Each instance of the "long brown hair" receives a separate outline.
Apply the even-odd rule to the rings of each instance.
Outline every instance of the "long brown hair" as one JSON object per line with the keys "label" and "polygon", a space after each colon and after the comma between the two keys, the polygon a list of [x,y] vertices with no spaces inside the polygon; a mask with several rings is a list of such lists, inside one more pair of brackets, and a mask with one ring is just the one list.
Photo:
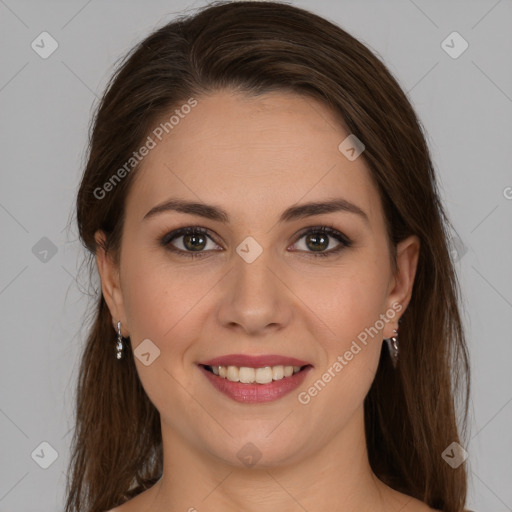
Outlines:
{"label": "long brown hair", "polygon": [[[367,48],[340,27],[308,11],[281,2],[213,2],[193,15],[183,15],[152,33],[128,53],[112,77],[97,108],[90,133],[88,159],[78,193],[76,209],[80,238],[89,252],[90,271],[97,246],[93,235],[100,229],[108,234],[105,247],[118,260],[126,196],[138,165],[111,186],[105,198],[98,192],[141,146],[161,118],[189,100],[226,88],[252,95],[273,91],[296,92],[325,103],[365,145],[364,158],[379,189],[392,247],[411,233],[419,236],[421,247],[412,298],[400,322],[400,363],[395,371],[384,348],[375,379],[364,402],[366,438],[371,467],[378,478],[393,488],[445,512],[462,512],[466,500],[467,475],[464,463],[454,470],[440,455],[454,441],[464,445],[459,434],[466,435],[469,392],[468,354],[461,320],[459,286],[447,242],[453,229],[440,202],[435,174],[422,127],[408,99],[384,64]],[[140,384],[129,342],[123,360],[115,359],[115,336],[111,315],[99,289],[79,371],[76,402],[76,425],[68,474],[66,512],[105,512],[151,487],[162,476],[163,456],[159,414]],[[459,418],[455,402],[463,397]]]}

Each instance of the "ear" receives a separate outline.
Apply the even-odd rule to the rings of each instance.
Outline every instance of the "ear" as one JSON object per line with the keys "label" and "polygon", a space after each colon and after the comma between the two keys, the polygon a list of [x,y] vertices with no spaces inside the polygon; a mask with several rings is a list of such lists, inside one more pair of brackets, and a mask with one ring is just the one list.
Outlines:
{"label": "ear", "polygon": [[102,292],[111,314],[113,327],[117,330],[117,322],[121,321],[123,337],[127,337],[127,325],[124,304],[120,282],[119,269],[111,254],[107,253],[105,249],[106,234],[99,229],[95,234],[95,238],[97,246],[96,255],[96,262],[101,281]]}
{"label": "ear", "polygon": [[390,281],[387,302],[387,308],[397,312],[396,319],[396,323],[390,321],[386,326],[384,333],[384,337],[388,338],[394,336],[393,329],[398,329],[398,320],[404,313],[409,303],[412,293],[416,272],[420,248],[420,239],[415,235],[411,235],[397,244],[396,258],[397,266],[397,273]]}

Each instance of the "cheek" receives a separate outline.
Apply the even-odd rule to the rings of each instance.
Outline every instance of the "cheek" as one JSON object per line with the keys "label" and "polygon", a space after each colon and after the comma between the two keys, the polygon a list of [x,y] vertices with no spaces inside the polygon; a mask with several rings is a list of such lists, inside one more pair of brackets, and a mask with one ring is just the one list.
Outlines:
{"label": "cheek", "polygon": [[331,417],[333,403],[342,408],[345,412],[337,418],[332,418],[333,424],[343,421],[362,403],[373,381],[378,365],[382,348],[382,330],[385,324],[385,319],[392,320],[392,315],[386,316],[385,306],[388,280],[389,276],[386,261],[361,255],[344,268],[335,273],[333,278],[329,280],[325,279],[322,287],[317,288],[308,305],[322,322],[316,321],[316,338],[322,346],[322,356],[313,387],[305,390],[304,402],[310,399],[316,403],[315,408],[323,409],[326,417]]}
{"label": "cheek", "polygon": [[318,327],[317,339],[322,345],[321,363],[316,370],[315,376],[306,387],[299,390],[299,402],[314,411],[315,416],[326,418],[325,427],[336,432],[351,418],[357,408],[361,406],[372,384],[378,367],[382,346],[382,329],[385,324],[382,316],[386,289],[387,282],[379,272],[365,265],[366,272],[339,275],[336,284],[331,284],[326,295],[317,295],[315,312],[329,328],[329,337],[325,336],[325,328]]}
{"label": "cheek", "polygon": [[362,255],[342,267],[333,269],[328,276],[317,277],[313,279],[302,278],[295,283],[299,288],[297,294],[301,297],[307,297],[306,303],[316,316],[317,320],[321,320],[329,328],[325,330],[328,339],[334,339],[336,344],[342,346],[348,343],[360,333],[366,329],[375,325],[386,304],[388,278],[387,269],[378,261],[367,258]]}
{"label": "cheek", "polygon": [[184,352],[192,340],[196,339],[202,324],[200,315],[209,291],[213,288],[219,277],[211,273],[180,269],[180,266],[169,262],[160,254],[152,255],[148,250],[148,254],[137,253],[136,247],[127,247],[122,272],[123,297],[131,336],[135,345],[149,337],[161,350],[163,355],[168,355],[175,360]]}
{"label": "cheek", "polygon": [[[187,401],[191,398],[185,390],[189,388],[192,377],[188,367],[184,366],[183,362],[198,336],[201,323],[197,317],[201,305],[200,300],[208,291],[208,284],[194,272],[185,273],[166,263],[139,252],[133,247],[127,248],[122,270],[123,295],[127,319],[129,323],[130,339],[135,355],[134,360],[141,383],[150,399],[160,412],[187,408]],[[159,351],[158,355],[151,364],[146,366],[137,356],[137,348],[146,338],[155,344]]]}
{"label": "cheek", "polygon": [[127,319],[129,323],[131,337],[139,341],[145,338],[152,338],[161,330],[163,320],[169,316],[161,314],[166,310],[169,299],[169,294],[164,280],[158,278],[158,274],[148,261],[137,260],[136,254],[128,251],[129,256],[124,260],[122,280],[123,296]]}

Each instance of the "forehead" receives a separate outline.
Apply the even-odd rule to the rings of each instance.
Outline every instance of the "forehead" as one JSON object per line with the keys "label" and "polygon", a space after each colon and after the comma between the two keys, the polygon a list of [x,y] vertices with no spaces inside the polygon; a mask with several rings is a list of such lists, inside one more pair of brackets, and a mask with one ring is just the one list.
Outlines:
{"label": "forehead", "polygon": [[[190,109],[183,109],[180,116],[175,116],[159,140],[152,131],[150,135],[155,144],[142,161],[127,201],[127,212],[133,212],[140,218],[157,203],[175,197],[221,205],[237,216],[278,216],[284,208],[296,203],[323,200],[333,197],[342,197],[357,204],[371,217],[380,214],[378,194],[363,158],[350,161],[337,148],[349,134],[342,122],[329,108],[314,99],[292,93],[274,92],[258,96],[249,96],[229,91],[221,91],[205,97],[196,98],[198,104]],[[169,112],[155,123],[155,128],[163,127],[174,112]]]}

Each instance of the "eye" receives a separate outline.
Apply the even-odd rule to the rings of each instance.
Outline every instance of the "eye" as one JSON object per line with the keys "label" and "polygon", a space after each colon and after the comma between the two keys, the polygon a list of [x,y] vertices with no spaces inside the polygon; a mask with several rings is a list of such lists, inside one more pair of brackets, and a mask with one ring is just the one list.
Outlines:
{"label": "eye", "polygon": [[[211,237],[206,229],[196,226],[190,226],[175,230],[165,235],[160,241],[161,245],[167,249],[181,256],[194,258],[206,256],[206,253],[219,249],[205,250],[209,241],[218,246]],[[306,250],[301,252],[309,253],[308,256],[319,257],[323,257],[332,256],[338,253],[343,249],[352,245],[352,241],[345,235],[330,226],[320,226],[309,228],[299,236],[298,241],[305,237]],[[339,242],[338,246],[328,251],[324,250],[331,245],[329,239],[334,239]],[[175,240],[182,239],[178,245],[182,246],[181,248],[174,245]]]}
{"label": "eye", "polygon": [[[205,255],[203,250],[208,242],[210,240],[213,244],[213,239],[207,234],[207,230],[203,228],[195,226],[180,228],[166,235],[161,239],[160,243],[167,249],[182,256],[189,257],[201,257]],[[175,247],[172,243],[175,239],[179,239],[183,239],[180,244],[183,248],[183,249]]]}
{"label": "eye", "polygon": [[[332,227],[333,226],[321,226],[310,228],[301,235],[298,240],[305,238],[305,244],[306,248],[312,248],[312,251],[306,251],[308,256],[319,257],[326,257],[336,255],[343,249],[352,245],[352,241],[346,236]],[[337,247],[328,251],[324,251],[330,244],[329,240],[331,237],[339,242]]]}

